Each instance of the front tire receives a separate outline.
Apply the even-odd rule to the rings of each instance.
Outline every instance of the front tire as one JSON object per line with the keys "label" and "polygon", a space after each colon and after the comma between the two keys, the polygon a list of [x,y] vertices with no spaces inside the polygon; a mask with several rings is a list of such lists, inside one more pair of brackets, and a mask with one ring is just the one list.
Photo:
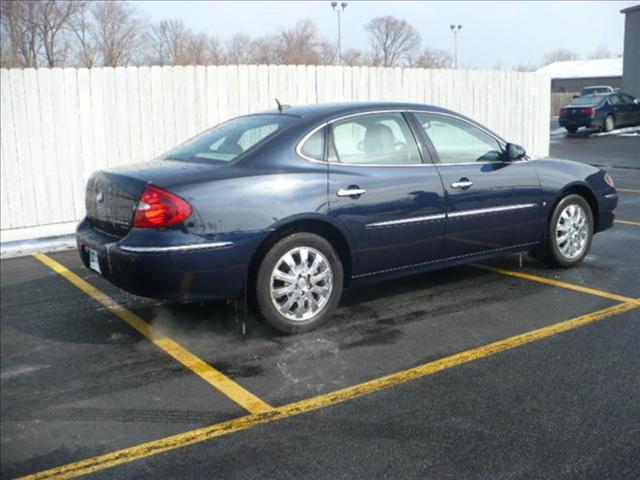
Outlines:
{"label": "front tire", "polygon": [[593,214],[587,201],[580,195],[572,194],[563,198],[556,207],[548,225],[547,256],[553,265],[565,268],[574,266],[582,262],[589,250],[591,243],[594,229]]}
{"label": "front tire", "polygon": [[300,333],[316,328],[328,319],[336,308],[342,293],[343,285],[343,267],[339,257],[329,242],[322,237],[311,233],[301,232],[289,235],[278,241],[266,254],[259,268],[256,280],[256,298],[259,310],[266,321],[279,331],[286,333]]}
{"label": "front tire", "polygon": [[578,128],[576,127],[565,127],[569,134],[574,134],[576,133]]}

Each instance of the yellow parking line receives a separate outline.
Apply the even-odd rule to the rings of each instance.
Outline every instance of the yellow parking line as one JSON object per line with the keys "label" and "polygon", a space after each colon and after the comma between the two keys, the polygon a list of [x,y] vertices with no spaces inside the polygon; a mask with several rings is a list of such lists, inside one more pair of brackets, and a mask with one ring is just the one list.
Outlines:
{"label": "yellow parking line", "polygon": [[394,386],[431,375],[458,366],[550,337],[638,308],[637,304],[623,303],[562,322],[514,336],[479,347],[439,359],[416,367],[322,395],[278,407],[267,413],[250,415],[149,442],[22,477],[21,480],[50,479],[66,479],[73,478],[191,445],[290,417],[338,404]]}
{"label": "yellow parking line", "polygon": [[136,315],[120,305],[110,297],[102,292],[56,261],[44,254],[38,253],[33,256],[108,309],[154,343],[157,346],[229,398],[253,414],[268,412],[272,410],[271,406],[195,355],[173,340],[163,334]]}
{"label": "yellow parking line", "polygon": [[640,226],[640,222],[631,221],[625,220],[614,220],[615,223],[625,224],[637,226]]}
{"label": "yellow parking line", "polygon": [[553,286],[580,292],[613,300],[632,304],[640,306],[640,299],[625,296],[583,286],[556,280],[522,272],[513,271],[485,265],[477,264],[473,264],[475,267],[509,276],[532,281]]}
{"label": "yellow parking line", "polygon": [[640,190],[638,189],[637,189],[618,188],[616,190],[621,192],[634,193],[640,193]]}

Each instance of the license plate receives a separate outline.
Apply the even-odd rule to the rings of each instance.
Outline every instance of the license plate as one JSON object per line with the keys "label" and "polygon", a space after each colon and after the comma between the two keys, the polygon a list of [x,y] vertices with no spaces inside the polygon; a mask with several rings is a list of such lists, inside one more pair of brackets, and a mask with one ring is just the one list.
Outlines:
{"label": "license plate", "polygon": [[95,250],[89,249],[89,260],[90,268],[100,274],[101,274],[101,271],[97,252]]}

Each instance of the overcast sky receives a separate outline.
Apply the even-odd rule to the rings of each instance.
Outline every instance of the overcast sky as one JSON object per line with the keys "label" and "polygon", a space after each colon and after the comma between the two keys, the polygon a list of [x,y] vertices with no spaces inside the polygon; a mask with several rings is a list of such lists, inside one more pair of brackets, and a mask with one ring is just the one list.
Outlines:
{"label": "overcast sky", "polygon": [[[635,1],[544,1],[540,2],[526,1],[517,2],[503,1],[488,2],[480,1],[411,2],[393,1],[350,1],[343,15],[343,49],[350,48],[368,49],[368,41],[362,25],[377,16],[390,15],[407,20],[417,28],[422,38],[422,46],[452,50],[453,36],[449,29],[450,23],[461,24],[463,28],[459,36],[459,63],[463,66],[478,68],[491,68],[499,64],[506,68],[528,62],[539,63],[546,52],[561,47],[575,51],[585,58],[598,45],[605,45],[614,52],[622,53],[624,28],[624,16],[619,10],[639,2]],[[335,41],[337,37],[337,20],[329,1],[263,1],[249,2],[239,1],[217,2],[189,1],[135,1],[139,9],[153,20],[180,18],[193,30],[206,32],[225,40],[240,32],[253,36],[277,32],[280,27],[293,25],[298,19],[309,18],[317,23],[321,32],[327,39]]]}

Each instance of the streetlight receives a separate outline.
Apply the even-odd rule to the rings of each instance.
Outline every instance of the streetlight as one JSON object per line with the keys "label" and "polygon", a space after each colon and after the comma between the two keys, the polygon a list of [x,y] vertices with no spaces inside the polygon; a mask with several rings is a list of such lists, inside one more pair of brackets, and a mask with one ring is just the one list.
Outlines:
{"label": "streetlight", "polygon": [[450,28],[454,35],[454,68],[457,69],[458,67],[458,49],[457,36],[462,27],[462,25],[456,25],[452,24],[451,23]]}
{"label": "streetlight", "polygon": [[342,11],[344,11],[347,6],[347,2],[341,2],[339,5],[337,1],[332,1],[331,5],[333,9],[337,13],[338,25],[338,64],[340,65],[342,64],[341,49],[341,19],[340,15]]}

